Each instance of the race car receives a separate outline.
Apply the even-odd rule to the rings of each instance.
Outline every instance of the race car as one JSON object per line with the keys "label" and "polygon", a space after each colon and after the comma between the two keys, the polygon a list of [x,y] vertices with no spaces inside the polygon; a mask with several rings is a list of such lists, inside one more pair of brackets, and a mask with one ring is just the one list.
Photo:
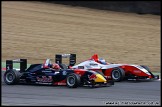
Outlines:
{"label": "race car", "polygon": [[74,68],[81,68],[89,70],[99,71],[103,73],[108,78],[113,79],[115,81],[121,81],[125,79],[129,80],[133,80],[150,79],[148,80],[153,79],[159,79],[159,75],[153,75],[153,74],[149,69],[147,66],[143,65],[127,64],[121,64],[107,63],[103,58],[99,58],[97,54],[94,54],[91,58],[87,60],[80,63],[80,64],[73,66],[71,67]]}
{"label": "race car", "polygon": [[[73,69],[75,70],[70,69],[66,69],[60,68],[60,66],[56,63],[54,63],[52,64],[50,59],[46,59],[44,63],[40,64],[31,64],[27,69],[27,59],[19,59],[15,60],[6,60],[6,71],[4,74],[4,82],[9,85],[20,84],[37,84],[56,85],[65,85],[70,88],[75,88],[79,86],[82,86],[87,85],[91,87],[94,87],[98,85],[103,86],[109,86],[114,85],[114,81],[107,80],[104,76],[99,73],[96,72],[91,70],[79,69]],[[19,63],[20,65],[20,69],[14,69],[13,66],[14,63]],[[70,65],[72,65],[71,63]]]}
{"label": "race car", "polygon": [[[126,79],[127,80],[134,80],[149,79],[147,80],[159,79],[159,75],[153,75],[147,66],[142,65],[128,64],[119,64],[107,63],[104,59],[100,58],[99,59],[97,54],[94,54],[91,58],[82,62],[78,64],[73,66],[68,66],[72,69],[82,69],[91,70],[99,72],[104,75],[107,76],[105,77],[111,80],[117,81],[121,81]],[[76,56],[75,54],[75,58],[72,58],[76,60]]]}

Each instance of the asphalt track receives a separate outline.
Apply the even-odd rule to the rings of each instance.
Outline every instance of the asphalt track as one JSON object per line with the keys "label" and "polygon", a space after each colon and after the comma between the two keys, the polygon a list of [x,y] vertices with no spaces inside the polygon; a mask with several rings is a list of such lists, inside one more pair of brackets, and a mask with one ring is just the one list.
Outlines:
{"label": "asphalt track", "polygon": [[68,88],[65,86],[56,86],[28,85],[6,85],[3,81],[3,77],[2,79],[2,87],[1,96],[2,100],[1,105],[14,105],[12,106],[21,105],[28,105],[39,106],[68,106],[79,105],[84,106],[89,105],[98,106],[102,106],[123,105],[145,105],[143,106],[150,105],[161,105],[161,82],[160,80],[152,81],[144,81],[138,82],[130,81],[116,82],[114,86],[108,87],[91,88],[87,87],[80,87],[72,89],[73,88]]}

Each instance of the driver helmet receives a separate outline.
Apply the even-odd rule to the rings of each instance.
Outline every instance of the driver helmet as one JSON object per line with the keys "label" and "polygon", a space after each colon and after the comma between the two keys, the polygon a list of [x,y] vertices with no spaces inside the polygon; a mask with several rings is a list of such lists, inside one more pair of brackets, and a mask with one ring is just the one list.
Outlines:
{"label": "driver helmet", "polygon": [[60,66],[59,65],[55,63],[56,64],[52,64],[52,68],[55,69],[60,69]]}
{"label": "driver helmet", "polygon": [[100,58],[99,59],[99,63],[107,65],[105,64],[107,64],[105,60],[106,59]]}

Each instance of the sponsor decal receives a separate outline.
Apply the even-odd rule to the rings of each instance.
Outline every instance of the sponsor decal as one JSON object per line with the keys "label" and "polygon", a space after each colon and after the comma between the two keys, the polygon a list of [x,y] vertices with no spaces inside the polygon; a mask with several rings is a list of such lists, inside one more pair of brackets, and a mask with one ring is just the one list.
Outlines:
{"label": "sponsor decal", "polygon": [[7,71],[11,69],[9,68],[11,67],[7,66]]}
{"label": "sponsor decal", "polygon": [[67,72],[65,71],[64,70],[62,74],[64,75],[67,75]]}
{"label": "sponsor decal", "polygon": [[111,76],[104,76],[107,78],[111,78]]}
{"label": "sponsor decal", "polygon": [[65,58],[69,57],[71,55],[69,54],[62,54],[62,57]]}
{"label": "sponsor decal", "polygon": [[49,77],[43,76],[40,78],[41,77],[37,77],[37,81],[40,82],[44,83],[48,82],[52,82],[52,76],[47,76]]}
{"label": "sponsor decal", "polygon": [[50,85],[52,85],[52,83],[48,83],[36,82],[38,84]]}
{"label": "sponsor decal", "polygon": [[90,63],[90,66],[98,66],[98,64],[94,63]]}
{"label": "sponsor decal", "polygon": [[57,85],[66,85],[66,83],[58,82]]}
{"label": "sponsor decal", "polygon": [[134,70],[135,73],[140,73],[142,72],[138,70]]}
{"label": "sponsor decal", "polygon": [[64,80],[58,82],[54,82],[54,85],[66,85],[66,81]]}
{"label": "sponsor decal", "polygon": [[94,74],[90,75],[88,75],[89,80],[94,80],[98,77]]}
{"label": "sponsor decal", "polygon": [[78,69],[84,69],[84,66],[78,66]]}

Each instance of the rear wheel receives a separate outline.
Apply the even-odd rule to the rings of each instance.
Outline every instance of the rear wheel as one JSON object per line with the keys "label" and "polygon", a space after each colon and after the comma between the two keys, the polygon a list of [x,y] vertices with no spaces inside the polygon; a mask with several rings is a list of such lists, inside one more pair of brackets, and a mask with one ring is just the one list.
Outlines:
{"label": "rear wheel", "polygon": [[112,71],[112,74],[111,75],[114,81],[118,81],[116,82],[123,80],[125,76],[125,72],[122,68],[116,67],[118,68],[114,68]]}
{"label": "rear wheel", "polygon": [[66,83],[69,88],[75,88],[79,86],[80,84],[80,76],[74,73],[70,74],[67,76]]}
{"label": "rear wheel", "polygon": [[19,72],[15,70],[9,70],[11,71],[6,71],[4,74],[4,81],[6,84],[11,85],[18,84],[20,79],[20,72]]}

